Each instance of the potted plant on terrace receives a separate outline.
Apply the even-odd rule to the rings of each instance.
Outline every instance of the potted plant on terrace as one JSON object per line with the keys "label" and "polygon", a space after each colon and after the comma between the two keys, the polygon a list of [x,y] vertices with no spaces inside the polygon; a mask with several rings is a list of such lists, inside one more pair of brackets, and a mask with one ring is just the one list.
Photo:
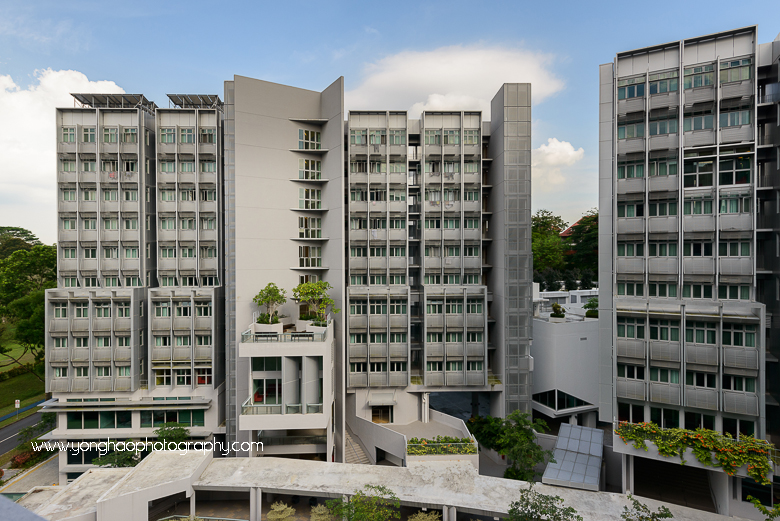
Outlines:
{"label": "potted plant on terrace", "polygon": [[269,283],[252,299],[257,305],[266,307],[266,313],[261,313],[258,318],[257,323],[253,325],[254,332],[270,332],[283,333],[283,325],[278,314],[277,308],[286,302],[286,291],[277,287],[275,283]]}
{"label": "potted plant on terrace", "polygon": [[588,300],[588,302],[582,306],[586,310],[585,317],[590,318],[598,318],[598,297],[593,297]]}
{"label": "potted plant on terrace", "polygon": [[550,322],[565,322],[565,309],[558,303],[552,303],[552,312],[550,316]]}
{"label": "potted plant on terrace", "polygon": [[293,289],[293,298],[306,306],[310,313],[314,313],[314,321],[306,324],[306,330],[314,332],[323,332],[327,326],[326,314],[328,309],[337,314],[340,310],[334,307],[335,301],[328,295],[328,290],[333,289],[331,285],[323,280],[316,282],[312,282],[302,283]]}

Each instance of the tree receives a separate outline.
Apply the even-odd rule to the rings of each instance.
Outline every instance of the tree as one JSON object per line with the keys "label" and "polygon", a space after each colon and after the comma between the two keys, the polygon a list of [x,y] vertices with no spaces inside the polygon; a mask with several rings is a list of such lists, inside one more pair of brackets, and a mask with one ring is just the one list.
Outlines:
{"label": "tree", "polygon": [[178,444],[185,441],[190,437],[189,430],[183,424],[170,422],[164,424],[159,428],[154,431],[157,436],[157,440],[164,443],[166,450],[169,443]]}
{"label": "tree", "polygon": [[273,521],[287,521],[292,519],[295,514],[296,510],[282,502],[276,502],[271,505],[271,510],[267,514],[267,519]]}
{"label": "tree", "polygon": [[278,323],[278,317],[275,316],[277,307],[282,305],[287,301],[286,296],[286,291],[277,287],[275,283],[268,283],[266,287],[259,292],[252,300],[259,306],[266,306],[267,311],[268,323]]}
{"label": "tree", "polygon": [[422,511],[418,511],[418,512],[409,517],[407,521],[441,521],[442,517],[441,512],[434,510],[430,510],[426,512]]}
{"label": "tree", "polygon": [[580,289],[593,289],[593,273],[590,269],[582,270],[580,280]]}
{"label": "tree", "polygon": [[533,282],[538,283],[539,283],[540,287],[540,291],[545,291],[545,286],[544,279],[542,275],[538,270],[534,270],[533,273]]}
{"label": "tree", "polygon": [[563,276],[564,286],[566,291],[573,291],[578,289],[578,284],[576,275],[573,270],[566,270]]}
{"label": "tree", "polygon": [[565,265],[564,249],[562,239],[555,233],[550,235],[534,235],[532,241],[533,266],[535,270],[543,271],[547,269],[562,269]]}
{"label": "tree", "polygon": [[532,217],[532,235],[558,235],[567,229],[568,225],[560,216],[554,215],[551,211],[544,209],[539,209]]}
{"label": "tree", "polygon": [[311,510],[310,521],[332,521],[333,519],[327,506],[318,504],[312,507]]}
{"label": "tree", "polygon": [[560,274],[557,270],[551,269],[549,268],[542,273],[544,278],[546,291],[558,291],[561,289]]}
{"label": "tree", "polygon": [[586,317],[598,318],[598,297],[592,297],[588,299],[587,303],[582,306],[586,311]]}
{"label": "tree", "polygon": [[15,238],[23,241],[30,245],[40,245],[41,243],[39,239],[30,231],[26,229],[18,227],[0,227],[0,240],[8,238]]}
{"label": "tree", "polygon": [[515,411],[505,418],[491,417],[476,417],[469,419],[467,425],[470,431],[482,446],[496,451],[509,459],[510,467],[505,471],[504,478],[532,481],[538,473],[534,470],[535,466],[544,462],[547,457],[552,461],[552,452],[543,450],[536,442],[536,432],[543,432],[549,429],[543,420],[532,420],[528,414]]}
{"label": "tree", "polygon": [[384,486],[366,485],[362,490],[356,490],[354,495],[346,501],[342,498],[328,500],[326,504],[332,516],[337,519],[342,519],[346,521],[388,521],[392,519],[400,519],[400,501],[393,491]]}
{"label": "tree", "polygon": [[769,508],[762,504],[760,500],[748,494],[747,498],[748,502],[752,503],[756,509],[758,509],[760,513],[766,517],[765,521],[773,521],[780,517],[780,504],[775,504],[771,510]]}
{"label": "tree", "polygon": [[657,521],[661,519],[670,519],[674,516],[666,506],[660,506],[656,512],[652,512],[648,507],[637,500],[633,495],[629,494],[628,497],[632,504],[630,511],[628,507],[624,506],[621,515],[621,519],[624,521]]}
{"label": "tree", "polygon": [[9,303],[34,291],[56,287],[57,267],[57,246],[36,245],[29,250],[17,250],[7,258],[0,261],[0,308],[7,306]]}
{"label": "tree", "polygon": [[[29,372],[42,382],[43,378],[35,370],[35,366],[43,361],[45,354],[45,294],[44,290],[38,290],[11,302],[5,309],[4,318],[14,326],[10,337],[22,347],[22,353],[13,356],[11,347],[0,342],[0,355],[6,358],[0,363],[0,368],[16,364],[21,367],[29,368]],[[22,359],[29,353],[33,354],[36,364],[32,366],[23,363]],[[5,335],[7,324],[0,324],[0,340]]]}
{"label": "tree", "polygon": [[31,250],[32,245],[19,238],[10,236],[0,236],[0,260],[5,259],[16,251],[23,250]]}
{"label": "tree", "polygon": [[571,259],[573,264],[583,270],[587,269],[597,273],[598,269],[598,211],[594,209],[588,212],[572,229],[571,235],[568,238],[568,243],[574,252]]}
{"label": "tree", "polygon": [[[102,467],[119,468],[134,467],[141,461],[140,452],[136,451],[121,450],[117,450],[117,443],[111,442],[107,448],[108,452],[104,455],[94,459],[91,464]],[[128,439],[125,443],[129,441]]]}
{"label": "tree", "polygon": [[551,496],[539,493],[533,490],[533,483],[531,487],[520,492],[520,499],[511,503],[506,521],[582,521],[582,518],[573,507],[563,507],[563,499],[557,496]]}
{"label": "tree", "polygon": [[327,310],[330,306],[332,313],[339,313],[340,309],[334,307],[335,301],[328,295],[328,290],[333,289],[329,283],[324,281],[312,282],[302,283],[293,289],[293,299],[294,299],[308,306],[310,312],[314,312],[320,317],[320,321],[324,322]]}

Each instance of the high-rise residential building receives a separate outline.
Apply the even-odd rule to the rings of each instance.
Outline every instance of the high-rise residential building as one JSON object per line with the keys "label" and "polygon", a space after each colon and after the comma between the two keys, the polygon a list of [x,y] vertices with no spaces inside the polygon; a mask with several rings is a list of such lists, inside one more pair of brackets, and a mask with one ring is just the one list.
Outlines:
{"label": "high-rise residential building", "polygon": [[[345,111],[342,77],[321,93],[237,76],[225,83],[224,105],[217,96],[170,95],[170,108],[161,108],[137,95],[75,95],[80,107],[58,110],[59,288],[48,292],[47,387],[54,395],[45,408],[58,413],[58,426],[49,438],[61,440],[150,437],[162,423],[174,421],[188,425],[193,438],[227,440],[233,455],[278,455],[325,460],[406,463],[406,438],[436,434],[468,436],[463,421],[430,409],[430,393],[457,394],[476,411],[480,400],[498,417],[519,410],[530,413],[532,288],[530,176],[531,87],[527,84],[503,84],[492,101],[490,120],[479,111],[426,111],[416,120],[403,111]],[[312,321],[313,307],[291,297],[299,283],[327,281],[334,303],[324,322]],[[276,324],[259,323],[264,310],[252,300],[270,282],[287,292]],[[89,467],[90,456],[61,455],[62,481]]]}
{"label": "high-rise residential building", "polygon": [[[57,164],[58,288],[46,291],[46,391],[53,393],[44,410],[57,413],[57,427],[48,437],[55,440],[144,439],[165,422],[187,424],[194,439],[211,439],[223,432],[223,408],[217,405],[224,388],[222,198],[222,104],[217,96],[170,96],[172,109],[161,109],[141,95],[115,94],[74,94],[76,107],[57,109]],[[95,451],[59,455],[61,484],[88,468]]]}
{"label": "high-rise residential building", "polygon": [[[599,250],[600,388],[600,420],[638,423],[649,420],[664,428],[710,429],[739,438],[745,436],[770,439],[778,434],[777,384],[768,375],[777,375],[778,328],[779,270],[780,162],[778,64],[780,40],[758,45],[755,26],[618,53],[612,63],[599,66],[600,211]],[[761,493],[761,488],[742,474],[730,479],[721,469],[705,472],[719,511],[742,512],[746,495]],[[615,437],[614,450],[623,453],[623,490],[634,490],[634,482],[653,467],[649,460],[670,461],[651,452],[639,454]]]}

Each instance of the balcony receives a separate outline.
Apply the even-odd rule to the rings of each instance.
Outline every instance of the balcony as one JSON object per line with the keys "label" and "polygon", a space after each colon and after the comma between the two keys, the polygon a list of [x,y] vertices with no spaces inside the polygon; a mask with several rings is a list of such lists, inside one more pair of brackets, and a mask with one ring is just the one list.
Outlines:
{"label": "balcony", "polygon": [[644,360],[646,352],[645,347],[645,341],[640,339],[635,339],[617,338],[617,357],[624,357],[640,359]]}
{"label": "balcony", "polygon": [[370,372],[368,376],[368,383],[369,387],[383,387],[388,385],[388,372]]}
{"label": "balcony", "polygon": [[719,259],[720,267],[719,272],[721,275],[750,276],[753,272],[753,259],[750,257],[736,258],[721,257]]}
{"label": "balcony", "polygon": [[656,135],[649,138],[649,151],[660,150],[664,150],[677,149],[679,145],[679,139],[678,134],[674,134]]}
{"label": "balcony", "polygon": [[684,141],[683,143],[685,147],[689,147],[709,145],[715,145],[715,131],[711,129],[705,129],[707,130],[692,131],[684,132]]}
{"label": "balcony", "polygon": [[685,400],[685,406],[718,411],[718,393],[716,389],[700,388],[686,385]]}
{"label": "balcony", "polygon": [[680,384],[676,384],[659,382],[650,382],[649,397],[650,401],[658,403],[673,405],[680,405],[681,401],[680,396],[681,392],[681,388]]}
{"label": "balcony", "polygon": [[72,348],[71,361],[89,361],[89,348]]}
{"label": "balcony", "polygon": [[618,398],[622,398],[638,400],[645,400],[645,382],[640,380],[636,380],[620,378],[618,377],[616,381],[616,394]]}
{"label": "balcony", "polygon": [[650,340],[650,356],[651,360],[675,362],[680,362],[681,358],[680,351],[680,342]]}
{"label": "balcony", "polygon": [[465,385],[472,386],[485,386],[485,374],[481,371],[466,371],[466,378]]}
{"label": "balcony", "polygon": [[723,365],[727,367],[742,369],[757,370],[759,369],[759,359],[758,350],[755,348],[729,347],[723,347],[724,354]]}
{"label": "balcony", "polygon": [[173,317],[173,329],[181,331],[187,331],[191,329],[192,323],[192,317]]}
{"label": "balcony", "polygon": [[93,361],[111,361],[111,348],[95,348],[93,351]]}
{"label": "balcony", "polygon": [[351,360],[354,359],[366,359],[368,356],[368,348],[367,344],[349,344],[348,349],[348,356]]}
{"label": "balcony", "polygon": [[679,105],[679,92],[669,92],[665,93],[652,95],[649,98],[649,106],[650,110],[656,109],[663,108],[675,107]]}
{"label": "balcony", "polygon": [[683,217],[683,230],[686,232],[715,232],[715,217],[711,215],[687,215]]}
{"label": "balcony", "polygon": [[723,231],[751,231],[753,228],[753,221],[752,214],[748,213],[743,213],[739,214],[721,214],[720,219],[720,229]]}
{"label": "balcony", "polygon": [[310,332],[264,333],[266,332],[256,333],[252,333],[250,329],[242,333],[241,343],[290,343],[313,342],[324,342],[327,336],[326,332],[320,333]]}
{"label": "balcony", "polygon": [[618,100],[617,106],[617,110],[618,114],[623,115],[634,112],[645,111],[645,97],[636,97],[628,99]]}
{"label": "balcony", "polygon": [[715,345],[703,344],[696,344],[688,343],[685,347],[685,353],[686,363],[691,364],[718,366],[718,349]]}
{"label": "balcony", "polygon": [[131,358],[131,347],[116,347],[114,353],[114,361],[129,361]]}
{"label": "balcony", "polygon": [[251,402],[252,398],[251,397],[246,400],[242,406],[242,415],[275,415],[282,414],[282,405],[280,404],[271,405],[261,404],[255,404]]}
{"label": "balcony", "polygon": [[645,138],[633,138],[631,139],[624,139],[618,140],[617,145],[618,154],[621,155],[633,153],[639,153],[645,151]]}
{"label": "balcony", "polygon": [[442,266],[442,261],[441,257],[424,257],[424,266],[426,270],[440,270]]}
{"label": "balcony", "polygon": [[67,362],[69,358],[68,348],[58,348],[56,349],[50,349],[48,358],[50,362]]}
{"label": "balcony", "polygon": [[94,377],[92,385],[92,391],[112,391],[112,381],[111,377]]}
{"label": "balcony", "polygon": [[754,92],[754,85],[752,80],[745,80],[738,82],[727,83],[721,85],[721,99],[734,98],[738,98],[752,96]]}
{"label": "balcony", "polygon": [[429,357],[444,357],[444,343],[426,343],[426,355]]}
{"label": "balcony", "polygon": [[617,194],[636,193],[643,193],[645,188],[645,178],[633,178],[629,179],[617,179]]}
{"label": "balcony", "polygon": [[690,105],[696,103],[711,101],[715,100],[715,86],[705,86],[694,88],[684,90],[684,101],[686,105]]}
{"label": "balcony", "polygon": [[173,361],[182,361],[191,360],[192,356],[192,352],[190,347],[174,347],[173,352]]}
{"label": "balcony", "polygon": [[407,344],[395,343],[390,343],[389,354],[391,358],[408,358],[408,349]]}
{"label": "balcony", "polygon": [[444,373],[440,372],[427,372],[425,378],[425,384],[431,386],[444,386]]}
{"label": "balcony", "polygon": [[131,385],[132,381],[131,377],[127,377],[117,376],[114,381],[114,391],[128,391],[132,390]]}
{"label": "balcony", "polygon": [[734,126],[721,128],[720,137],[721,143],[730,143],[747,142],[753,140],[753,125],[742,125],[740,126]]}
{"label": "balcony", "polygon": [[463,357],[464,355],[465,347],[463,343],[449,342],[445,344],[446,357]]}
{"label": "balcony", "polygon": [[440,314],[427,314],[425,317],[425,321],[428,328],[436,328],[441,329],[444,325],[444,316]]}
{"label": "balcony", "polygon": [[640,217],[636,218],[617,218],[617,233],[621,234],[640,233],[644,233],[644,219]]}
{"label": "balcony", "polygon": [[759,403],[757,395],[753,393],[723,390],[723,411],[729,413],[739,414],[751,416],[759,416]]}
{"label": "balcony", "polygon": [[388,344],[369,344],[368,349],[369,347],[369,358],[387,358],[388,354]]}
{"label": "balcony", "polygon": [[648,259],[648,273],[653,274],[662,275],[677,274],[679,265],[677,257],[652,257]]}
{"label": "balcony", "polygon": [[638,257],[633,258],[627,257],[616,257],[616,273],[623,274],[640,274],[644,273],[644,258]]}
{"label": "balcony", "polygon": [[365,373],[349,373],[348,378],[348,387],[367,387],[368,383],[368,375]]}
{"label": "balcony", "polygon": [[713,275],[715,272],[715,262],[714,258],[708,257],[687,257],[683,259],[683,274],[688,275]]}
{"label": "balcony", "polygon": [[152,361],[169,361],[173,358],[171,356],[172,352],[170,347],[152,347]]}
{"label": "balcony", "polygon": [[470,342],[466,344],[466,356],[471,357],[486,357],[486,352],[485,345],[481,343],[472,343]]}
{"label": "balcony", "polygon": [[406,372],[396,371],[398,372],[390,372],[389,377],[389,386],[394,387],[404,387],[408,385],[408,373]]}

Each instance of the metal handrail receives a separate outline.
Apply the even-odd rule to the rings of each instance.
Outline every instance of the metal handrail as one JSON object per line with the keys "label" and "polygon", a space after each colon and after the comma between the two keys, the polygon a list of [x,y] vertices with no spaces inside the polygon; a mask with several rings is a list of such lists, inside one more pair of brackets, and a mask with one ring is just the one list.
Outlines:
{"label": "metal handrail", "polygon": [[301,342],[324,342],[328,333],[298,332],[276,333],[271,332],[267,333],[252,333],[250,329],[242,333],[241,343],[273,343],[280,342],[284,343]]}

